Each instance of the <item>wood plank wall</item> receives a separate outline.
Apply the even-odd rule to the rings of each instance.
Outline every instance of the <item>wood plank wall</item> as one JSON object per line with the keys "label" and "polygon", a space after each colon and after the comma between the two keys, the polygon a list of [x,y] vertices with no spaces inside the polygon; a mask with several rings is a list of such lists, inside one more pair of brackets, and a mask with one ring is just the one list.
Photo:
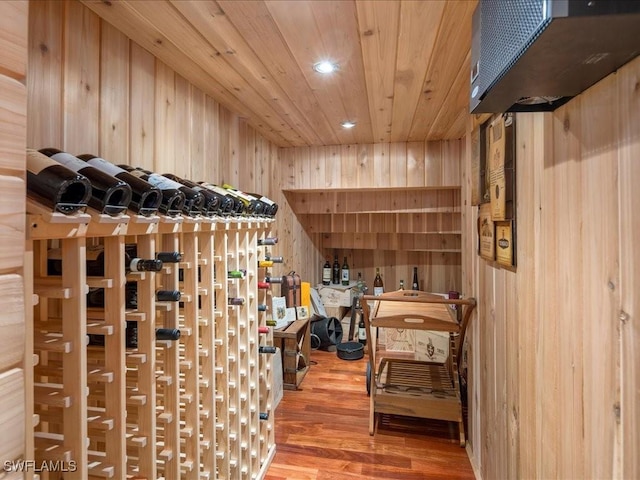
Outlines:
{"label": "wood plank wall", "polygon": [[[640,182],[640,57],[552,114],[517,114],[518,269],[515,273],[495,268],[473,253],[477,208],[463,207],[463,229],[474,234],[466,236],[468,253],[463,254],[463,284],[479,298],[478,319],[470,328],[474,361],[470,437],[470,453],[483,478],[580,478],[623,479],[640,478],[640,333],[638,314],[640,307],[640,256],[636,249],[640,241],[639,196],[637,186]],[[463,198],[469,198],[470,157],[466,157],[463,168],[464,184]]]}
{"label": "wood plank wall", "polygon": [[27,393],[25,386],[32,382],[31,356],[26,356],[25,333],[25,260],[23,255],[25,242],[25,163],[27,91],[25,81],[27,62],[27,21],[28,5],[26,1],[8,1],[0,3],[0,193],[0,279],[0,304],[2,308],[0,315],[0,335],[3,345],[0,355],[0,429],[4,432],[0,441],[0,459],[10,461],[24,458],[26,452],[33,447],[33,439],[25,436],[26,426],[31,424],[33,408],[26,406]]}
{"label": "wood plank wall", "polygon": [[74,154],[95,153],[112,162],[139,166],[161,173],[172,173],[192,179],[221,183],[228,182],[242,189],[255,192],[268,192],[271,188],[270,166],[279,149],[259,135],[237,115],[227,110],[154,57],[78,2],[32,0],[29,4],[30,40],[29,44],[28,115],[27,143],[30,148],[56,147]]}
{"label": "wood plank wall", "polygon": [[[446,290],[452,285],[479,298],[478,317],[471,327],[472,374],[470,452],[483,478],[640,478],[640,401],[640,330],[638,326],[640,258],[634,247],[640,243],[638,222],[640,170],[637,159],[640,154],[640,64],[638,60],[553,114],[518,115],[518,272],[495,270],[475,255],[475,208],[469,207],[469,142],[356,145],[280,150],[257,134],[237,115],[228,111],[77,2],[29,1],[29,55],[27,145],[34,148],[57,146],[73,153],[95,152],[110,160],[217,182],[228,181],[242,189],[267,193],[282,205],[275,231],[282,241],[273,251],[288,258],[282,270],[295,269],[316,284],[325,253],[321,240],[305,232],[280,189],[377,188],[459,184],[462,177],[462,249],[458,259],[422,274],[430,288]],[[394,285],[416,265],[440,265],[427,252],[408,260],[401,253],[359,250],[348,253],[355,271],[362,267],[367,281],[372,283],[374,266],[383,266],[387,285]],[[1,123],[2,177],[12,184],[23,180],[23,144],[5,143],[7,127],[15,143],[25,113],[2,97],[2,111],[9,110],[16,121]],[[13,61],[15,49],[2,47],[0,80],[16,88],[10,99],[25,98],[18,83],[26,71]],[[3,246],[23,239],[22,206],[11,205],[9,211],[2,210]],[[2,2],[2,32],[26,32],[18,26],[27,14],[17,15],[17,24],[8,13],[24,10],[24,2]],[[22,260],[0,251],[4,274],[20,273]]]}
{"label": "wood plank wall", "polygon": [[[444,292],[461,288],[460,249],[460,191],[454,188],[460,186],[460,164],[466,147],[463,141],[454,141],[371,144],[281,149],[279,163],[274,169],[278,185],[292,193],[274,192],[281,207],[277,229],[282,233],[282,250],[290,256],[285,266],[294,268],[313,284],[320,283],[322,265],[327,257],[332,264],[335,253],[341,264],[347,256],[353,281],[360,271],[371,290],[376,267],[380,268],[386,290],[397,289],[401,278],[410,287],[413,266],[418,267],[421,290]],[[426,245],[431,241],[435,242],[433,250],[428,252]]]}

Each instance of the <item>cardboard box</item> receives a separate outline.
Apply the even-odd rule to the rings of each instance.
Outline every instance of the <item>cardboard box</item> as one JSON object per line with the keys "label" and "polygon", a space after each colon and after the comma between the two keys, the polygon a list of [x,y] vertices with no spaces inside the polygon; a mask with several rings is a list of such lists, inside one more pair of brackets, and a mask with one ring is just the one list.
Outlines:
{"label": "cardboard box", "polygon": [[317,289],[321,299],[325,307],[352,307],[353,293],[352,289],[357,286],[357,282],[350,282],[349,286],[335,285],[318,285]]}
{"label": "cardboard box", "polygon": [[443,363],[447,360],[449,353],[449,332],[431,331],[416,330],[415,333],[415,356],[416,360],[433,362],[438,363]]}

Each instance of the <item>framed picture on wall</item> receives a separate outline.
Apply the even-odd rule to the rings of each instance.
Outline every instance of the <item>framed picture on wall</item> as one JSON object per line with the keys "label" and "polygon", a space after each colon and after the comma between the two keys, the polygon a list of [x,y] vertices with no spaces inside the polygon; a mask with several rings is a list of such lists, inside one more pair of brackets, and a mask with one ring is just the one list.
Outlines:
{"label": "framed picture on wall", "polygon": [[495,261],[495,226],[491,216],[491,204],[489,203],[480,204],[478,220],[478,237],[479,239],[478,252],[481,257],[490,261]]}
{"label": "framed picture on wall", "polygon": [[472,164],[474,155],[481,156],[476,161],[479,167],[479,174],[476,198],[480,200],[478,219],[478,252],[481,257],[496,262],[496,266],[515,267],[516,263],[516,183],[515,179],[516,153],[515,116],[511,113],[493,115],[480,126],[477,140],[472,133]]}
{"label": "framed picture on wall", "polygon": [[495,223],[495,257],[498,264],[508,267],[515,267],[515,258],[514,254],[515,248],[514,221],[499,221]]}

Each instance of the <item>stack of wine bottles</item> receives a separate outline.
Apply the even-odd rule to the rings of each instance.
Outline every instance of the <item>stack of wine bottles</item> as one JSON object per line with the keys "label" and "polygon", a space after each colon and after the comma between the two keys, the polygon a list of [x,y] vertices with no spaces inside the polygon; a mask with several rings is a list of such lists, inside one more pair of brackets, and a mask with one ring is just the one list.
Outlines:
{"label": "stack of wine bottles", "polygon": [[159,213],[169,216],[185,215],[192,216],[256,216],[274,218],[279,206],[267,197],[258,194],[243,192],[227,184],[220,186],[204,181],[196,182],[170,174],[160,174],[141,168],[122,164],[118,165],[92,154],[73,155],[54,148],[43,148],[38,151],[27,149],[27,196],[55,211],[65,214],[70,214],[90,207],[102,214],[117,216],[129,210],[139,215],[150,216]]}

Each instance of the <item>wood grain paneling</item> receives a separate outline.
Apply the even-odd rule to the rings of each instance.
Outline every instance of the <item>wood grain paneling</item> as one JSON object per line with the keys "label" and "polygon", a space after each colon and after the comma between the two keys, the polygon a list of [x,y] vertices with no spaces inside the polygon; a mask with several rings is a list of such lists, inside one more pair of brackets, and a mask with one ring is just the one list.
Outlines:
{"label": "wood grain paneling", "polygon": [[0,442],[0,455],[4,460],[2,461],[18,460],[23,456],[24,452],[25,432],[23,428],[25,421],[25,413],[24,372],[19,367],[0,373],[0,391],[2,394],[0,397],[0,424],[5,431],[2,442]]}
{"label": "wood grain paneling", "polygon": [[3,307],[3,312],[0,318],[0,334],[6,343],[0,354],[0,372],[7,370],[12,367],[20,364],[23,361],[24,349],[25,315],[24,308],[24,285],[23,276],[16,274],[0,275],[0,295]]}
{"label": "wood grain paneling", "polygon": [[618,73],[617,93],[619,105],[617,127],[622,140],[618,152],[619,203],[620,241],[620,309],[618,317],[620,321],[620,362],[623,373],[620,396],[621,415],[620,422],[622,447],[620,454],[624,456],[620,461],[620,478],[640,478],[640,457],[633,453],[640,451],[640,408],[638,408],[638,393],[640,389],[640,329],[638,320],[640,315],[640,254],[637,249],[640,239],[640,223],[637,218],[640,207],[640,193],[637,187],[640,176],[640,103],[640,63],[636,60],[621,69]]}
{"label": "wood grain paneling", "polygon": [[[26,309],[30,302],[25,297],[25,205],[26,201],[25,180],[25,157],[27,129],[27,89],[24,83],[26,72],[29,43],[27,35],[29,23],[28,18],[29,3],[25,1],[8,1],[0,3],[0,193],[0,289],[0,304],[2,308],[0,315],[0,335],[5,343],[0,351],[0,428],[3,432],[0,442],[0,459],[8,460],[31,459],[33,454],[33,440],[27,438],[25,427],[29,425],[33,408],[29,401],[32,390],[31,382],[25,384],[25,369],[31,370],[31,352],[26,349]],[[27,479],[32,478],[32,473],[19,474]],[[26,377],[32,379],[30,370]]]}
{"label": "wood grain paneling", "polygon": [[25,159],[26,115],[26,90],[25,85],[12,78],[0,75],[0,170],[4,173],[24,177]]}
{"label": "wood grain paneling", "polygon": [[2,51],[2,55],[0,55],[0,74],[9,76],[18,80],[23,81],[26,74],[27,62],[27,25],[28,1],[22,0],[11,0],[4,3],[0,20],[0,51]]}
{"label": "wood grain paneling", "polygon": [[[552,114],[521,114],[517,116],[518,265],[516,273],[502,270],[474,256],[463,255],[463,278],[472,280],[472,290],[478,298],[481,329],[472,328],[469,339],[479,361],[472,366],[471,445],[472,460],[484,478],[635,478],[638,473],[638,365],[640,361],[637,329],[630,328],[637,299],[637,263],[630,244],[638,240],[638,222],[629,215],[638,198],[630,189],[640,178],[629,161],[638,146],[637,89],[639,60],[635,60],[616,75],[611,75]],[[464,205],[462,214],[463,228],[472,229],[476,208]],[[463,199],[469,192],[470,161],[464,161]]]}
{"label": "wood grain paneling", "polygon": [[[98,135],[98,123],[100,103],[100,20],[94,14],[77,2],[67,2],[65,7],[64,62],[63,67],[64,115],[63,119],[64,127],[64,140],[61,149],[73,154],[90,153],[96,152],[99,148]],[[49,89],[44,94],[49,94]]]}

